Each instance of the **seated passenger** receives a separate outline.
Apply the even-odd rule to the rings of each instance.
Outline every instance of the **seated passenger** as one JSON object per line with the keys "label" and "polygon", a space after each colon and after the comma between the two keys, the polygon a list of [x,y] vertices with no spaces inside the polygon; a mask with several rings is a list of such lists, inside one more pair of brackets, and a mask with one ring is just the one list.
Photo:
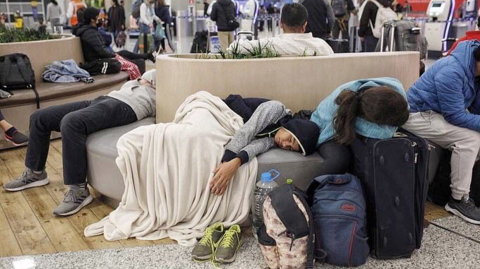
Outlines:
{"label": "seated passenger", "polygon": [[136,237],[142,239],[153,240],[169,237],[177,241],[181,245],[193,245],[207,227],[216,222],[221,222],[226,226],[240,223],[249,217],[251,198],[258,172],[258,166],[255,156],[275,146],[287,150],[298,151],[305,155],[314,153],[320,128],[308,120],[292,119],[289,112],[281,102],[254,98],[243,98],[237,95],[229,96],[225,101],[207,92],[202,91],[187,97],[177,110],[173,122],[143,126],[123,135],[117,143],[118,156],[116,162],[124,178],[125,190],[119,206],[104,219],[87,227],[84,232],[86,236],[95,236],[103,233],[108,241]]}
{"label": "seated passenger", "polygon": [[[126,59],[127,60],[132,60],[139,59],[155,61],[155,57],[154,53],[139,54],[124,50],[120,51],[116,53],[111,50],[109,50],[105,44],[105,40],[97,28],[102,25],[101,24],[99,16],[99,10],[93,7],[88,7],[80,17],[81,21],[78,27],[73,28],[72,33],[80,38],[83,52],[84,58],[87,63],[100,59],[109,58],[117,58],[117,60],[122,61],[116,57],[117,54]],[[135,76],[130,75],[130,79],[137,79],[141,74],[137,69],[137,75]],[[122,63],[122,70],[129,70],[124,65],[124,63]]]}
{"label": "seated passenger", "polygon": [[348,145],[352,143],[358,134],[365,137],[380,139],[391,138],[399,127],[407,121],[409,115],[405,92],[400,81],[393,78],[372,78],[353,81],[340,86],[335,91],[322,101],[312,115],[311,120],[319,126],[321,131],[317,144],[319,146],[318,151],[324,160],[324,164],[321,169],[321,175],[330,174],[342,174],[347,172],[352,156]]}
{"label": "seated passenger", "polygon": [[88,135],[101,130],[118,126],[126,125],[141,119],[155,115],[156,103],[155,78],[156,70],[152,70],[145,73],[141,79],[127,82],[118,90],[110,92],[107,96],[101,96],[93,100],[83,101],[50,107],[36,111],[30,118],[30,137],[26,156],[24,173],[18,178],[3,185],[4,189],[8,191],[17,191],[45,185],[49,183],[45,167],[49,149],[51,131],[61,132],[62,136],[63,173],[64,183],[70,187],[62,203],[52,212],[58,216],[67,216],[77,212],[93,200],[87,187],[86,176],[87,169],[86,142]]}
{"label": "seated passenger", "polygon": [[242,40],[234,42],[230,45],[227,51],[230,52],[234,52],[238,49],[238,52],[246,54],[260,46],[263,48],[274,48],[281,56],[317,56],[330,55],[334,53],[331,47],[322,39],[313,37],[312,33],[305,33],[307,23],[308,13],[305,7],[301,4],[297,3],[287,4],[282,8],[280,26],[283,30],[284,34],[279,35],[275,37],[258,40],[248,41],[250,40]]}
{"label": "seated passenger", "polygon": [[443,147],[452,151],[451,164],[451,197],[444,209],[472,224],[480,224],[480,209],[476,207],[474,202],[469,196],[474,164],[479,159],[480,153],[480,96],[479,92],[480,62],[480,43],[476,41],[465,41],[460,43],[454,51],[448,56],[439,60],[424,73],[410,89],[407,96],[410,107],[410,117],[408,121],[403,127],[411,132],[434,142]]}

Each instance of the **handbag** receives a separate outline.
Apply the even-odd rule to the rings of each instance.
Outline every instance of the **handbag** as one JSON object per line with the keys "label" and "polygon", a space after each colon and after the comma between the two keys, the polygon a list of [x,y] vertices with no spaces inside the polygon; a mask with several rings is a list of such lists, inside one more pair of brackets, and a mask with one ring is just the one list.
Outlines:
{"label": "handbag", "polygon": [[219,4],[218,5],[222,10],[226,17],[227,21],[227,25],[231,31],[233,31],[238,28],[240,27],[240,25],[238,21],[236,21],[235,15],[233,18],[229,18],[227,13],[225,11],[223,7]]}
{"label": "handbag", "polygon": [[154,35],[156,40],[161,40],[166,38],[166,35],[163,25],[159,24],[156,25],[158,26],[156,26]]}

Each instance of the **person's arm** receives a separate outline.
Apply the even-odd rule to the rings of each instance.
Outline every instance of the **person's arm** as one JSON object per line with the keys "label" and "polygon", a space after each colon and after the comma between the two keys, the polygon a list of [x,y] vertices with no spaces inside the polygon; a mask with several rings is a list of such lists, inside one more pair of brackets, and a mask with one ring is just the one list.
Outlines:
{"label": "person's arm", "polygon": [[375,5],[373,3],[369,2],[368,1],[365,5],[362,15],[362,16],[360,19],[360,24],[358,32],[359,37],[365,37],[366,32],[369,26],[372,8],[371,9],[371,5]]}
{"label": "person's arm", "polygon": [[216,5],[218,4],[216,2],[214,5],[213,3],[212,10],[210,15],[210,19],[213,21],[217,21],[218,17],[218,12],[217,8],[218,9]]}
{"label": "person's arm", "polygon": [[263,130],[268,126],[279,121],[281,119],[287,115],[287,111],[282,103],[277,101],[270,101],[260,104],[250,118],[235,134],[229,143],[225,147],[225,153],[222,162],[229,161],[236,157],[243,159],[248,156],[248,152],[241,153],[250,144],[257,134]]}
{"label": "person's arm", "polygon": [[[105,45],[105,40],[98,30],[97,31],[93,30],[91,30],[96,32],[84,39],[94,50],[100,58],[113,58],[115,57],[115,53],[107,49]],[[81,39],[84,36],[82,35]],[[85,32],[84,35],[86,34]]]}
{"label": "person's arm", "polygon": [[327,19],[327,28],[329,35],[332,31],[334,26],[335,20],[335,18],[332,7],[329,0],[323,0],[326,7]]}
{"label": "person's arm", "polygon": [[70,1],[68,6],[67,13],[66,15],[69,20],[73,15],[74,7],[72,2]]}
{"label": "person's arm", "polygon": [[47,10],[46,19],[47,22],[51,20],[50,19],[52,4],[50,2],[47,6]]}
{"label": "person's arm", "polygon": [[351,12],[355,10],[355,6],[352,0],[347,0],[347,10]]}
{"label": "person's arm", "polygon": [[435,84],[437,91],[437,95],[442,114],[446,121],[453,125],[477,131],[480,131],[480,115],[475,115],[467,112],[465,107],[463,91],[463,79],[465,75],[460,71],[453,71],[449,68],[444,68],[435,75]]}
{"label": "person's arm", "polygon": [[[260,41],[258,40],[237,40],[239,41],[234,41],[227,49],[228,52],[234,52],[234,51],[239,53],[246,54],[253,50],[253,49],[258,47],[260,43]],[[262,42],[261,42],[262,44],[264,43]],[[263,44],[262,47],[264,46]]]}

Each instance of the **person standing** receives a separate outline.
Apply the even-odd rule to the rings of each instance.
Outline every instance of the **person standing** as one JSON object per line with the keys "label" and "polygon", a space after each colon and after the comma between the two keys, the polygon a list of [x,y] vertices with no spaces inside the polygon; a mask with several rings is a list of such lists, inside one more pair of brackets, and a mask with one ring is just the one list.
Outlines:
{"label": "person standing", "polygon": [[210,16],[211,20],[216,22],[218,30],[218,35],[220,42],[220,44],[222,51],[225,51],[234,40],[234,30],[237,29],[233,27],[230,22],[234,20],[236,12],[235,4],[230,0],[219,0],[212,6],[212,11]]}
{"label": "person standing", "polygon": [[[153,28],[153,24],[154,20],[158,20],[159,21],[158,17],[154,14],[154,11],[151,4],[151,0],[144,0],[140,7],[140,8],[139,31],[141,36],[141,34],[150,34],[151,32],[151,28]],[[134,53],[138,53],[139,49],[140,36],[135,44],[134,51]]]}
{"label": "person standing", "polygon": [[355,7],[352,0],[332,0],[332,7],[335,18],[335,22],[333,28],[332,34],[333,38],[338,39],[341,31],[342,39],[349,39],[349,25],[350,13],[355,13]]}
{"label": "person standing", "polygon": [[325,40],[331,36],[332,29],[335,22],[335,19],[331,5],[329,0],[306,0],[302,3],[306,8],[309,15],[308,17],[306,33],[312,33],[314,37],[321,38]]}
{"label": "person standing", "polygon": [[71,0],[69,3],[69,5],[67,11],[67,17],[69,21],[71,26],[76,26],[79,24],[79,20],[77,16],[77,12],[80,10],[86,9],[87,7],[83,0]]}
{"label": "person standing", "polygon": [[[155,9],[155,15],[163,22],[162,27],[163,27],[165,32],[168,31],[169,24],[171,23],[171,19],[169,7],[170,6],[166,5],[165,0],[157,0],[157,5]],[[159,40],[155,39],[155,48],[158,50],[159,45],[157,44],[160,43],[162,49],[161,52],[165,52],[165,39],[169,37],[166,34],[165,38],[163,38]]]}
{"label": "person standing", "polygon": [[358,32],[360,39],[363,44],[363,48],[364,52],[374,52],[376,48],[379,39],[373,35],[373,29],[376,25],[375,26],[377,15],[378,9],[379,9],[378,5],[381,5],[387,8],[391,8],[392,2],[391,0],[369,0],[365,5],[362,15],[360,19],[360,24]]}
{"label": "person standing", "polygon": [[51,23],[52,32],[56,31],[55,30],[55,26],[57,26],[61,25],[61,21],[62,11],[61,7],[59,6],[56,0],[51,0],[51,1],[47,6],[47,12],[46,21]]}
{"label": "person standing", "polygon": [[117,47],[120,47],[117,43],[117,36],[119,32],[124,30],[125,28],[125,12],[123,6],[119,4],[118,0],[112,0],[111,4],[112,4],[108,11],[108,25],[109,31],[113,33],[114,41]]}

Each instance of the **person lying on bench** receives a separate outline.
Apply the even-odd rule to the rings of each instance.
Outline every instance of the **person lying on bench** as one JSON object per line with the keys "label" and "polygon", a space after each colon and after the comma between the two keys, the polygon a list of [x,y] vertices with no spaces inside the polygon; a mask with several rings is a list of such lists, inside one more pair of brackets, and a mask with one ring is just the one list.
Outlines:
{"label": "person lying on bench", "polygon": [[0,109],[0,127],[3,131],[5,135],[5,139],[10,142],[14,145],[16,146],[25,145],[28,141],[28,137],[24,134],[20,132],[13,126],[8,122],[5,119]]}
{"label": "person lying on bench", "polygon": [[480,224],[480,210],[469,196],[474,164],[479,159],[480,153],[480,94],[479,90],[480,66],[480,41],[462,41],[453,52],[448,56],[439,60],[424,73],[411,87],[407,96],[411,114],[409,120],[404,126],[406,130],[432,141],[442,147],[452,151],[451,161],[451,197],[444,209],[472,224]]}
{"label": "person lying on bench", "polygon": [[311,120],[319,126],[321,131],[318,141],[318,151],[324,160],[320,175],[331,174],[345,174],[350,166],[352,155],[348,146],[359,135],[370,138],[383,139],[391,138],[398,128],[408,120],[409,112],[404,90],[401,82],[393,78],[373,78],[354,81],[339,86],[335,91],[322,101],[312,115]]}
{"label": "person lying on bench", "polygon": [[250,160],[274,147],[278,147],[286,150],[297,151],[305,155],[309,155],[315,152],[316,144],[319,134],[320,129],[312,122],[308,120],[292,118],[291,111],[284,106],[281,102],[260,98],[243,98],[239,95],[230,95],[224,101],[230,108],[244,119],[245,124],[238,130],[230,141],[225,147],[225,152],[221,162],[214,171],[214,176],[210,185],[212,193],[222,196],[239,167]]}
{"label": "person lying on bench", "polygon": [[312,33],[305,33],[307,25],[308,12],[302,4],[296,3],[291,4],[287,4],[282,8],[280,26],[283,30],[284,34],[278,35],[277,37],[251,41],[247,40],[241,40],[232,43],[227,50],[229,52],[235,52],[235,50],[246,55],[251,51],[256,50],[260,45],[262,49],[271,48],[283,56],[317,56],[330,55],[334,53],[331,47],[322,39],[313,37]]}
{"label": "person lying on bench", "polygon": [[87,162],[86,141],[89,134],[105,129],[129,124],[147,117],[155,116],[156,107],[156,93],[155,88],[156,70],[150,70],[143,75],[141,79],[129,81],[118,90],[110,92],[107,96],[101,96],[93,100],[77,102],[45,108],[37,111],[30,116],[30,136],[25,163],[26,169],[20,177],[4,185],[4,189],[8,191],[17,191],[45,185],[49,183],[45,167],[49,149],[51,131],[58,131],[62,133],[63,176],[65,185],[69,185],[69,189],[60,205],[52,212],[58,216],[65,216],[73,214],[90,203],[93,199],[88,190],[86,180]]}

